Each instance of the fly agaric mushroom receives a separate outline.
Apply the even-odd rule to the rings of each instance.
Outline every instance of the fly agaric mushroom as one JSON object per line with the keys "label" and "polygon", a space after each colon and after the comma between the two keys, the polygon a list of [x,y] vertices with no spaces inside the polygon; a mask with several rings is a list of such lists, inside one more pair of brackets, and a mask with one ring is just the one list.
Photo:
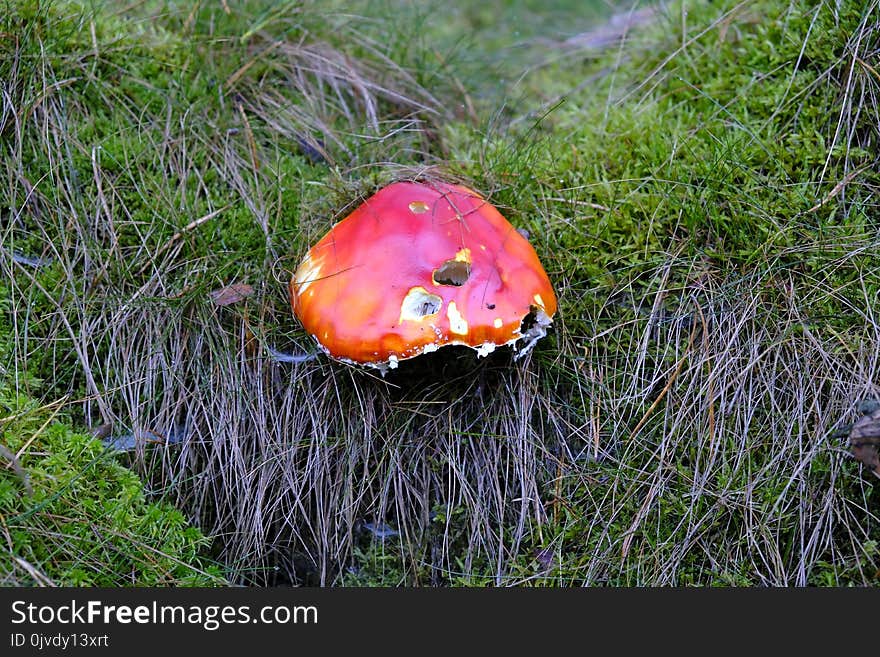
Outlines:
{"label": "fly agaric mushroom", "polygon": [[398,362],[449,345],[467,345],[484,357],[501,345],[512,345],[519,356],[527,352],[545,334],[558,305],[552,286],[531,244],[488,202],[467,187],[435,183],[398,182],[383,188],[336,225],[307,253],[290,281],[290,295],[294,313],[327,354],[339,360],[379,368],[382,372],[398,366]]}

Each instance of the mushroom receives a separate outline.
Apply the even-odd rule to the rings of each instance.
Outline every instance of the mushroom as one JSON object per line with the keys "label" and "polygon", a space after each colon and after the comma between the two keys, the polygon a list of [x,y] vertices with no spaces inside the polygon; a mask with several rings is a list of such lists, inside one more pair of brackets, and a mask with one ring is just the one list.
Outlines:
{"label": "mushroom", "polygon": [[533,247],[489,202],[467,187],[439,183],[396,182],[380,190],[335,226],[308,251],[289,283],[293,312],[327,355],[339,360],[386,370],[396,368],[399,361],[430,352],[447,345],[467,345],[484,357],[500,346],[511,344],[519,357],[544,336],[558,305],[554,291]]}

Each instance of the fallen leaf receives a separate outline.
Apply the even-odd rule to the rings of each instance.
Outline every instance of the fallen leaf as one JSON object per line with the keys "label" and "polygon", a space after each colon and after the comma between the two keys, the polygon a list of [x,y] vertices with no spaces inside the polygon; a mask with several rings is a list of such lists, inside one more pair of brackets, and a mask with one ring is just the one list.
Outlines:
{"label": "fallen leaf", "polygon": [[552,569],[558,566],[557,560],[555,558],[553,549],[549,547],[546,547],[541,549],[537,549],[533,554],[535,560],[542,568],[542,570],[547,571]]}
{"label": "fallen leaf", "polygon": [[227,306],[238,302],[252,295],[254,291],[251,285],[241,283],[236,283],[211,291],[209,295],[212,301],[218,306]]}
{"label": "fallen leaf", "polygon": [[104,423],[92,429],[92,436],[99,440],[103,440],[111,434],[113,426],[109,423]]}
{"label": "fallen leaf", "polygon": [[383,523],[371,523],[363,523],[363,528],[377,538],[381,540],[399,535],[399,532],[395,530],[388,525]]}
{"label": "fallen leaf", "polygon": [[180,443],[187,439],[189,434],[185,426],[177,426],[165,433],[149,430],[145,430],[124,434],[107,436],[101,439],[107,448],[117,451],[132,451],[137,449],[139,445],[159,444],[170,445]]}
{"label": "fallen leaf", "polygon": [[12,260],[16,263],[33,267],[38,268],[50,265],[52,262],[51,258],[31,256],[16,251],[12,251]]}
{"label": "fallen leaf", "polygon": [[854,457],[872,470],[880,478],[880,406],[861,416],[853,425],[849,434],[850,450]]}
{"label": "fallen leaf", "polygon": [[300,151],[313,164],[324,163],[328,163],[328,157],[323,140],[306,137],[300,135],[296,135],[296,141]]}

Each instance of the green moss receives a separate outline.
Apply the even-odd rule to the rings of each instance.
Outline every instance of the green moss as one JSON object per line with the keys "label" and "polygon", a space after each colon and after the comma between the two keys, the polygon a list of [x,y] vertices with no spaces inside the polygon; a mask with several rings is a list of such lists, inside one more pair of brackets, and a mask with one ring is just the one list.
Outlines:
{"label": "green moss", "polygon": [[0,580],[7,585],[43,584],[47,580],[59,585],[90,586],[220,585],[225,581],[220,568],[205,557],[210,541],[170,504],[147,501],[141,481],[132,471],[122,466],[100,441],[73,431],[61,421],[56,409],[41,406],[4,388],[0,389],[0,411],[3,415],[1,443],[5,449],[2,461],[8,465],[0,471],[0,530],[5,538],[0,556]]}

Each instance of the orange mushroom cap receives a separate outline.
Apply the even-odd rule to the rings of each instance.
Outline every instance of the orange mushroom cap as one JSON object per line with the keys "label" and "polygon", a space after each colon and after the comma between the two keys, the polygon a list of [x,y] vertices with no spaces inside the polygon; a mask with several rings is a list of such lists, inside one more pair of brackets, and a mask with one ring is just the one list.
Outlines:
{"label": "orange mushroom cap", "polygon": [[400,361],[448,345],[468,345],[484,356],[501,346],[525,339],[518,352],[526,352],[545,332],[558,305],[549,280],[531,244],[488,202],[467,187],[436,183],[398,182],[383,188],[335,226],[307,254],[290,281],[291,304],[297,317],[326,353],[337,359],[387,369]]}

